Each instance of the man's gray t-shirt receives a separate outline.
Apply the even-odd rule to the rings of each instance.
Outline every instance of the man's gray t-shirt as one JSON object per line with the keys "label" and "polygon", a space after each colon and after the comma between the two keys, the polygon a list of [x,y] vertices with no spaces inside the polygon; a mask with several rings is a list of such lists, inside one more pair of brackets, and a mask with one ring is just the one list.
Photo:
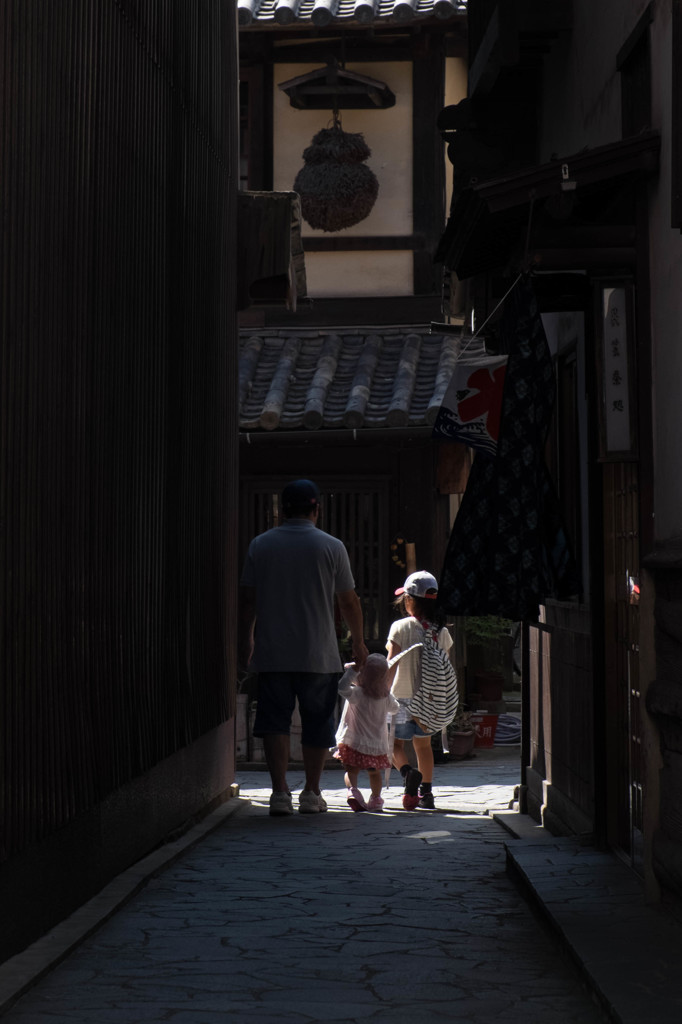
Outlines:
{"label": "man's gray t-shirt", "polygon": [[251,667],[260,672],[294,671],[324,673],[340,671],[342,667],[334,621],[334,594],[355,589],[347,551],[342,542],[317,528],[310,519],[291,519],[251,540],[241,579],[242,585],[256,589],[255,652]]}

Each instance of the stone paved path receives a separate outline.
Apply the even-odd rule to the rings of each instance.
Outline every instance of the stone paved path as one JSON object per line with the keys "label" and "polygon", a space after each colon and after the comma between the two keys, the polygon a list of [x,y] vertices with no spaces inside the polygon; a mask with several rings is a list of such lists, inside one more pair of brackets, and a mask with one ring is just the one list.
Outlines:
{"label": "stone paved path", "polygon": [[[384,814],[353,814],[346,806],[341,774],[330,770],[323,778],[329,813],[272,819],[267,812],[267,775],[255,771],[238,775],[243,794],[252,800],[170,865],[2,1017],[3,1024],[243,1024],[312,1024],[323,1021],[419,1024],[423,1021],[520,1024],[587,1024],[604,1020],[576,973],[505,874],[505,830],[482,812],[507,805],[513,792],[515,765],[505,762],[451,764],[438,769],[437,811],[403,812],[398,788],[389,790]],[[302,781],[293,773],[292,789]]]}

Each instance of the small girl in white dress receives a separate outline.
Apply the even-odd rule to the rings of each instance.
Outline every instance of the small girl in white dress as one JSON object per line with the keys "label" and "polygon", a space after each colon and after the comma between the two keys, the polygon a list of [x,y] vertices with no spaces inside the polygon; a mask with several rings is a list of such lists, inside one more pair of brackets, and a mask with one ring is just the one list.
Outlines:
{"label": "small girl in white dress", "polygon": [[[399,710],[399,702],[390,692],[388,660],[382,654],[370,654],[358,674],[353,663],[346,665],[346,670],[339,684],[339,693],[347,699],[336,736],[337,748],[334,753],[346,770],[345,781],[348,791],[347,802],[354,811],[382,811],[384,802],[381,797],[382,783],[382,772],[391,766],[391,747],[388,731],[388,718]],[[360,769],[367,770],[372,795],[367,803],[357,785]]]}

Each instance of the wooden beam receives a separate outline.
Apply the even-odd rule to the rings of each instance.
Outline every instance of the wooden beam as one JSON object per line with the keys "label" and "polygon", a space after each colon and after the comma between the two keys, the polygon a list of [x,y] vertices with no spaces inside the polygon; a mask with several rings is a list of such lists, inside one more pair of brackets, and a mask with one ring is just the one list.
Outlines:
{"label": "wooden beam", "polygon": [[577,188],[598,184],[627,175],[654,173],[658,166],[660,143],[660,134],[653,130],[628,139],[587,150],[503,177],[483,182],[472,190],[485,202],[489,211],[496,212],[527,204],[532,196],[537,200],[552,194],[560,194],[562,190],[562,166],[567,166],[570,179],[576,181]]}
{"label": "wooden beam", "polygon": [[303,247],[305,252],[337,252],[405,250],[420,251],[425,249],[425,239],[422,235],[414,234],[402,236],[352,236],[348,235],[328,237],[316,236],[304,236],[302,240]]}
{"label": "wooden beam", "polygon": [[566,270],[573,268],[588,269],[632,269],[635,265],[635,247],[605,248],[590,247],[586,249],[577,248],[571,249],[552,248],[531,250],[529,254],[530,264],[539,270],[559,269]]}
{"label": "wooden beam", "polygon": [[546,224],[532,231],[530,243],[532,247],[537,249],[552,248],[584,248],[595,247],[609,248],[634,247],[637,240],[635,224],[610,225],[606,224],[564,225],[557,223],[550,226]]}
{"label": "wooden beam", "polygon": [[388,60],[402,62],[412,60],[412,38],[408,36],[381,39],[378,35],[374,37],[377,45],[367,46],[366,38],[360,43],[346,36],[344,43],[340,37],[321,41],[316,38],[297,40],[293,46],[282,45],[278,40],[273,48],[273,58],[278,63],[295,64],[326,63],[330,53],[340,59],[345,55],[345,61],[365,64],[383,62]]}
{"label": "wooden beam", "polygon": [[356,324],[366,327],[371,325],[428,324],[440,316],[440,293],[427,296],[413,296],[357,297],[350,301],[346,298],[317,298],[306,304],[299,303],[295,312],[275,306],[253,306],[239,313],[240,328],[252,328],[256,334],[258,328],[275,327],[296,327],[306,328],[330,326],[338,328],[339,323],[349,326]]}

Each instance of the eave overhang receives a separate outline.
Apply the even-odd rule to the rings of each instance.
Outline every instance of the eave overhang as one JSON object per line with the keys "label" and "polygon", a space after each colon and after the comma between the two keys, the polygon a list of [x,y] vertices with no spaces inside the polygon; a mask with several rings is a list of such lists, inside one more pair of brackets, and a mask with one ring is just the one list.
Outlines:
{"label": "eave overhang", "polygon": [[278,88],[287,94],[293,107],[297,109],[386,109],[395,105],[395,95],[385,83],[373,78],[350,71],[330,61],[326,67],[317,69],[279,84]]}
{"label": "eave overhang", "polygon": [[[561,158],[557,158],[539,166],[479,183],[462,191],[455,202],[436,257],[462,279],[503,266],[507,263],[522,233],[528,229],[531,209],[550,208],[552,202],[570,202],[573,197],[579,202],[613,186],[631,185],[656,173],[659,165],[660,133],[651,131],[637,136]],[[565,228],[566,220],[557,223],[557,229]],[[608,239],[609,227],[604,225],[604,238]]]}

